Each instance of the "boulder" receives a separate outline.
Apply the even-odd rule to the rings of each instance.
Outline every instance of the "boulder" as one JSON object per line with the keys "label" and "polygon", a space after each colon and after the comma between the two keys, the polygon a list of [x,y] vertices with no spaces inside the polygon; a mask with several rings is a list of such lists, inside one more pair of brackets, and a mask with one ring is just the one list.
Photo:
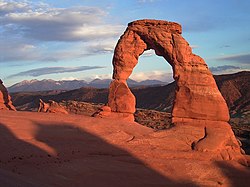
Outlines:
{"label": "boulder", "polygon": [[63,106],[56,102],[52,100],[49,100],[48,103],[46,103],[40,99],[39,107],[38,112],[53,113],[57,113],[68,114],[68,112]]}
{"label": "boulder", "polygon": [[133,114],[135,111],[135,106],[136,102],[135,101],[135,97],[130,90],[128,86],[125,82],[119,80],[115,80],[111,82],[109,90],[109,101],[108,105],[113,107],[111,107],[111,108],[113,112],[126,113],[128,113]]}

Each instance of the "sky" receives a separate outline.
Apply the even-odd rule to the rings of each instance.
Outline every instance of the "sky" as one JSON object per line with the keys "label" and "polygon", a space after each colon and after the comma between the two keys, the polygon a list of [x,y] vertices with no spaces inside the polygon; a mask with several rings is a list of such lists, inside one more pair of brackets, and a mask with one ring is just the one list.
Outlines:
{"label": "sky", "polygon": [[[128,23],[135,20],[144,19],[157,19],[177,22],[181,24],[183,29],[183,37],[188,41],[194,53],[202,57],[208,65],[213,74],[219,74],[232,73],[250,69],[250,0],[244,0],[129,0],[62,0],[58,1],[52,0],[0,0],[0,77],[8,87],[23,80],[39,79],[72,80],[76,79],[90,81],[96,78],[106,79],[112,77],[112,63],[113,51],[119,38],[124,32]],[[172,70],[170,65],[161,57],[155,55],[151,49],[140,56],[139,61],[130,78],[139,81],[149,79],[155,79],[168,82],[172,81]]]}

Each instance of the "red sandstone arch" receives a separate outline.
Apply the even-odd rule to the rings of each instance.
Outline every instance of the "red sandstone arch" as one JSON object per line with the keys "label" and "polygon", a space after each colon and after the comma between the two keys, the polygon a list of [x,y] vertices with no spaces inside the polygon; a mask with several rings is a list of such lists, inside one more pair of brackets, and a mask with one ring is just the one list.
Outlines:
{"label": "red sandstone arch", "polygon": [[187,41],[181,36],[182,30],[179,24],[172,22],[153,20],[140,20],[129,23],[125,32],[119,40],[115,49],[113,59],[113,80],[110,85],[108,102],[108,106],[104,106],[94,116],[113,118],[117,120],[124,119],[134,121],[135,103],[135,98],[128,87],[126,82],[138,62],[138,58],[145,50],[154,49],[156,54],[165,58],[170,64],[173,70],[173,77],[177,83],[177,87],[175,93],[175,99],[172,111],[172,122],[174,125],[173,131],[180,133],[181,137],[185,137],[190,145],[190,149],[201,151],[208,151],[217,158],[221,158],[226,160],[231,159],[244,160],[241,154],[240,147],[236,139],[230,126],[227,122],[229,119],[229,113],[226,103],[218,89],[214,79],[204,60],[200,57],[192,53],[192,50]]}
{"label": "red sandstone arch", "polygon": [[204,120],[227,121],[229,120],[229,115],[226,103],[218,89],[214,79],[205,62],[202,58],[192,53],[192,50],[187,41],[181,36],[182,30],[179,24],[172,22],[152,20],[140,20],[129,23],[125,32],[119,40],[115,49],[113,60],[113,77],[114,81],[110,85],[109,103],[108,104],[112,112],[131,114],[135,113],[135,98],[128,87],[126,81],[128,79],[137,63],[139,57],[145,50],[154,49],[156,54],[165,58],[167,62],[169,62],[173,70],[173,77],[177,83],[176,96],[172,112],[172,121],[177,122],[187,118]]}

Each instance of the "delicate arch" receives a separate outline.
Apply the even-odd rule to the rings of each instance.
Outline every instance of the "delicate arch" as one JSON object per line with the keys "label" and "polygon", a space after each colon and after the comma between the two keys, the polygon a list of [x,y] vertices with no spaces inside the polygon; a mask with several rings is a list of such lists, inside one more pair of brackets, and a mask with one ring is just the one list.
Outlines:
{"label": "delicate arch", "polygon": [[113,58],[113,81],[110,86],[109,99],[109,103],[108,104],[112,112],[123,113],[129,113],[133,114],[135,111],[135,98],[128,87],[126,81],[128,79],[137,63],[139,57],[145,50],[154,49],[157,55],[164,57],[170,64],[173,70],[173,77],[177,83],[176,94],[172,114],[172,122],[181,121],[185,118],[198,119],[204,120],[227,121],[229,120],[229,115],[227,106],[223,98],[216,85],[215,81],[204,60],[200,57],[192,53],[192,50],[187,41],[181,36],[182,30],[179,24],[172,22],[153,20],[140,20],[129,23],[125,32],[118,41]]}

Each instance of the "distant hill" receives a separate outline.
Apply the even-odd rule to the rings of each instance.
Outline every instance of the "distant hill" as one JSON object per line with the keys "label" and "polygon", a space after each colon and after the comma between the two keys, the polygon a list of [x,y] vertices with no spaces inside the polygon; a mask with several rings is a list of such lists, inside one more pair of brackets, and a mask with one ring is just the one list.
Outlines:
{"label": "distant hill", "polygon": [[[83,80],[73,80],[69,81],[67,80],[57,81],[49,79],[39,80],[33,79],[35,80],[29,80],[31,81],[25,80],[23,81],[13,85],[8,88],[9,92],[34,92],[41,91],[62,90],[71,90],[78,89],[83,87],[104,88],[108,88],[112,80],[110,79],[95,79],[89,83]],[[128,80],[128,85],[132,87],[143,86],[153,86],[166,85],[167,83],[157,80],[147,80],[140,82],[135,81],[131,79]]]}
{"label": "distant hill", "polygon": [[[235,114],[240,113],[246,111],[250,111],[250,72],[248,71],[233,74],[223,75],[218,75],[214,76],[214,77],[219,88],[229,107],[231,114]],[[78,89],[69,91],[60,91],[55,93],[55,91],[44,92],[30,93],[13,93],[11,94],[13,102],[15,106],[21,106],[30,103],[37,107],[38,105],[39,98],[46,100],[44,101],[51,99],[59,102],[63,100],[67,101],[72,100],[88,102],[95,103],[107,103],[108,95],[108,89],[87,88],[83,88]],[[135,87],[131,89],[131,90],[136,97],[137,108],[151,109],[170,112],[172,108],[175,94],[175,90],[176,84],[174,82],[164,86],[149,87],[147,86]],[[99,83],[99,80],[94,81],[98,83]]]}
{"label": "distant hill", "polygon": [[219,75],[214,76],[219,89],[226,101],[228,106],[233,114],[240,113],[247,111],[250,111],[250,71],[245,71],[237,73],[233,74]]}

